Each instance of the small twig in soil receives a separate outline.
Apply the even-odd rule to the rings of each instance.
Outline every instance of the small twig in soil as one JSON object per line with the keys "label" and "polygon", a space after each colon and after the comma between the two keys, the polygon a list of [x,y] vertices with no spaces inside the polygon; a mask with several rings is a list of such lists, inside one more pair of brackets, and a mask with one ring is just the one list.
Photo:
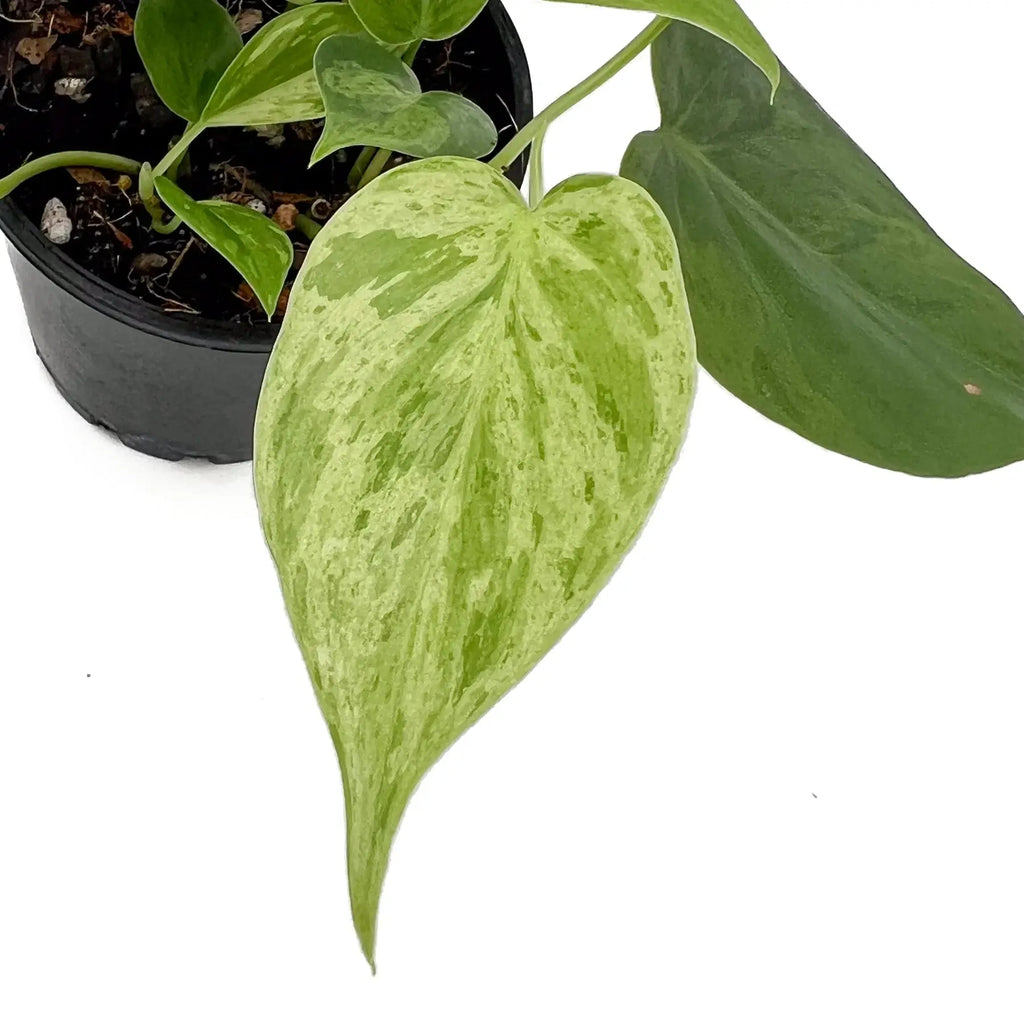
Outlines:
{"label": "small twig in soil", "polygon": [[167,313],[182,313],[192,315],[200,315],[198,310],[179,300],[174,300],[168,299],[164,301],[163,311]]}
{"label": "small twig in soil", "polygon": [[42,23],[42,19],[39,16],[45,5],[45,0],[43,1],[33,16],[28,19],[23,19],[13,18],[0,11],[0,19],[12,24],[25,24],[38,25]]}
{"label": "small twig in soil", "polygon": [[166,277],[166,282],[169,286],[170,281],[182,263],[185,257],[196,241],[194,234],[189,239],[187,243],[172,265]]}

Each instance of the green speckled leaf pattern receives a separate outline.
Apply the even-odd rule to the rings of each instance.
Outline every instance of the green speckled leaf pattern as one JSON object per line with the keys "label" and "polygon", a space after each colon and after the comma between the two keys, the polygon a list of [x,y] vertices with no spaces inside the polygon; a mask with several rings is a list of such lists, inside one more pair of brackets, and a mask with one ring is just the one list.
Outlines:
{"label": "green speckled leaf pattern", "polygon": [[682,442],[695,387],[695,346],[675,243],[662,213],[643,189],[623,179],[600,175],[573,178],[553,190],[533,212],[506,179],[485,164],[445,156],[400,167],[366,187],[329,222],[307,255],[266,377],[257,417],[255,475],[262,520],[295,631],[338,752],[347,800],[349,877],[354,919],[367,958],[374,956],[378,901],[393,836],[413,788],[432,763],[531,669],[593,600],[642,529]]}
{"label": "green speckled leaf pattern", "polygon": [[139,52],[156,92],[166,106],[188,122],[197,120],[222,76],[243,47],[242,38],[229,12],[215,0],[141,0],[135,21],[134,36]]}
{"label": "green speckled leaf pattern", "polygon": [[250,285],[270,318],[272,316],[294,258],[292,244],[286,233],[267,217],[246,207],[219,200],[195,201],[170,179],[159,176],[154,182],[159,197],[184,223],[228,260]]}
{"label": "green speckled leaf pattern", "polygon": [[486,5],[487,0],[351,0],[352,7],[366,28],[374,37],[388,43],[399,44],[422,40],[446,40],[458,34],[476,18]]}
{"label": "green speckled leaf pattern", "polygon": [[774,91],[779,87],[781,72],[779,61],[760,32],[734,0],[559,0],[557,1],[647,12],[691,24],[723,40],[736,48],[758,67],[768,78]]}
{"label": "green speckled leaf pattern", "polygon": [[473,102],[453,93],[436,91],[423,94],[415,74],[402,60],[369,38],[339,35],[324,41],[316,53],[315,69],[326,109],[326,126],[312,156],[312,164],[348,146],[374,146],[416,157],[452,155],[474,158],[487,156],[497,144],[497,131],[489,116]]}
{"label": "green speckled leaf pattern", "polygon": [[284,123],[313,119],[324,116],[324,107],[314,72],[314,56],[322,40],[337,34],[360,34],[363,28],[347,3],[316,3],[289,11],[271,20],[254,35],[228,69],[203,112],[201,120],[206,127],[218,125],[243,126]]}
{"label": "green speckled leaf pattern", "polygon": [[949,249],[881,171],[787,72],[774,107],[759,76],[726,45],[686,26],[673,26],[655,45],[653,65],[665,122],[659,131],[638,136],[626,155],[622,173],[646,186],[661,203],[676,233],[686,267],[701,362],[721,383],[753,407],[818,444],[875,465],[920,476],[956,477],[989,470],[1024,458],[1024,318],[1003,293]]}

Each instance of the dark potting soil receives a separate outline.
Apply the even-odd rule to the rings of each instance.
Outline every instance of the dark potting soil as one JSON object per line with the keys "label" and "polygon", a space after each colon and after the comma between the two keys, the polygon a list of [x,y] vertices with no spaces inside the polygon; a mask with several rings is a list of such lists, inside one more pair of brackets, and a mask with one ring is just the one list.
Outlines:
{"label": "dark potting soil", "polygon": [[[159,101],[142,65],[132,35],[138,0],[0,0],[0,169],[3,176],[29,159],[57,151],[86,149],[112,153],[155,165],[183,130],[183,122]],[[185,317],[199,316],[239,323],[267,323],[264,312],[235,269],[186,227],[166,236],[155,233],[137,192],[138,181],[110,172],[57,170],[35,178],[18,188],[13,198],[37,225],[47,202],[54,197],[64,202],[74,226],[65,249],[78,263],[104,280],[172,314]],[[179,172],[179,180],[195,199],[220,198],[265,210],[287,229],[297,212],[324,223],[351,195],[346,179],[359,150],[349,150],[308,169],[307,164],[323,122],[309,122],[264,129],[219,129],[205,132],[189,150],[190,169]],[[514,129],[509,103],[495,88],[508,76],[494,76],[488,60],[496,55],[489,28],[483,18],[454,41],[424,45],[413,67],[425,90],[442,89],[463,93],[488,111],[506,141]],[[217,0],[234,15],[246,38],[285,7],[285,0]],[[275,319],[282,317],[291,283],[309,244],[299,230],[290,230],[297,259]]]}

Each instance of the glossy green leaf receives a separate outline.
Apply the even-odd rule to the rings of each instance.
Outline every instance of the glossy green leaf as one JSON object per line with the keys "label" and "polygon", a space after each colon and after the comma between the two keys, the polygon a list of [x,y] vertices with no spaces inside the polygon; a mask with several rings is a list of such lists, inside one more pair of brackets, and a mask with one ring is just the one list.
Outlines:
{"label": "glossy green leaf", "polygon": [[227,10],[215,0],[141,0],[135,22],[134,34],[137,47],[156,92],[167,107],[186,120],[195,121],[199,117],[223,74],[242,49],[242,38]]}
{"label": "glossy green leaf", "polygon": [[159,197],[184,223],[228,260],[250,285],[270,318],[273,314],[293,260],[293,249],[287,234],[267,217],[246,207],[219,200],[195,201],[170,179],[158,176],[154,183]]}
{"label": "glossy green leaf", "polygon": [[339,35],[326,40],[316,53],[316,72],[326,108],[326,126],[310,161],[314,163],[342,148],[358,145],[379,147],[416,157],[454,155],[475,158],[490,154],[497,142],[497,131],[489,116],[473,102],[454,93],[436,91],[423,94],[414,72],[400,59],[369,38]]}
{"label": "glossy green leaf", "polygon": [[486,5],[487,0],[351,0],[351,5],[368,32],[382,41],[397,44],[423,40],[446,40],[456,35],[468,26],[480,13]]}
{"label": "glossy green leaf", "polygon": [[1024,318],[1002,292],[950,250],[878,168],[787,73],[774,108],[769,106],[763,82],[729,48],[701,33],[677,25],[655,45],[655,73],[664,114],[663,129],[637,137],[626,156],[623,172],[649,188],[673,223],[684,259],[702,363],[720,382],[756,409],[817,443],[869,463],[917,475],[958,476],[987,470],[1024,458]]}
{"label": "glossy green leaf", "polygon": [[780,83],[781,67],[774,53],[760,32],[734,0],[559,0],[557,1],[647,12],[694,25],[732,45],[763,71],[770,81],[774,93]]}
{"label": "glossy green leaf", "polygon": [[286,603],[335,744],[346,786],[352,912],[365,952],[373,957],[378,901],[392,839],[412,790],[433,761],[531,669],[592,601],[640,532],[679,449],[692,400],[695,372],[694,343],[674,239],[659,208],[642,189],[623,179],[599,175],[571,179],[552,191],[534,212],[505,178],[487,165],[456,158],[439,158],[402,166],[369,185],[340,211],[314,242],[292,293],[290,309],[271,360],[256,419],[256,483],[264,529],[280,574]]}
{"label": "glossy green leaf", "polygon": [[271,20],[254,35],[228,69],[202,114],[204,126],[224,125],[241,126],[284,123],[320,118],[324,113],[323,101],[314,75],[314,56],[322,40],[338,34],[360,34],[363,28],[347,3],[314,3],[287,12]]}

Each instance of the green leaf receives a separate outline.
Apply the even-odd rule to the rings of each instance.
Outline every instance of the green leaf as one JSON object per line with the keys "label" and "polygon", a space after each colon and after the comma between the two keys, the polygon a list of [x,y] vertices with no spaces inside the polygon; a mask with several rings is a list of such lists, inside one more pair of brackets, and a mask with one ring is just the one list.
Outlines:
{"label": "green leaf", "polygon": [[268,218],[246,207],[219,200],[195,201],[169,178],[157,177],[154,183],[159,197],[184,223],[228,260],[250,285],[270,318],[274,312],[294,257],[291,243],[286,233]]}
{"label": "green leaf", "polygon": [[1024,318],[1000,290],[951,251],[870,159],[857,147],[787,72],[774,108],[756,74],[719,41],[678,25],[655,45],[655,73],[664,115],[663,129],[637,137],[626,155],[623,172],[650,189],[670,217],[685,262],[702,364],[725,386],[759,411],[823,446],[879,466],[923,476],[959,476],[988,470],[1024,458]]}
{"label": "green leaf", "polygon": [[187,121],[197,120],[225,71],[242,49],[242,38],[227,10],[214,0],[140,0],[134,32],[137,47],[156,92],[167,107]]}
{"label": "green leaf", "polygon": [[357,145],[379,147],[417,157],[453,155],[475,158],[490,154],[497,142],[497,130],[488,115],[465,97],[446,92],[423,93],[415,74],[401,59],[370,39],[341,35],[325,40],[316,53],[316,72],[325,104],[327,117],[324,132],[313,153],[312,164],[340,149]]}
{"label": "green leaf", "polygon": [[399,44],[422,40],[447,40],[462,31],[476,18],[486,5],[487,0],[351,0],[351,5],[368,32],[384,42]]}
{"label": "green leaf", "polygon": [[316,3],[289,11],[271,20],[256,33],[228,69],[200,117],[204,126],[224,125],[241,126],[284,123],[314,119],[324,116],[323,102],[314,73],[314,58],[317,48],[326,38],[339,34],[360,34],[363,28],[347,3]]}
{"label": "green leaf", "polygon": [[257,415],[255,476],[262,520],[296,633],[337,748],[347,799],[350,886],[354,919],[365,953],[372,963],[379,896],[392,839],[415,783],[437,758],[531,669],[587,607],[635,540],[677,455],[691,406],[695,374],[694,344],[675,243],[658,206],[636,185],[611,176],[575,177],[552,191],[534,212],[495,168],[458,158],[438,158],[399,167],[375,181],[344,206],[315,240],[293,292],[289,314],[271,360]]}
{"label": "green leaf", "polygon": [[696,26],[732,45],[763,71],[772,85],[773,97],[780,84],[781,67],[774,53],[760,32],[734,0],[557,0],[565,2],[648,12]]}

